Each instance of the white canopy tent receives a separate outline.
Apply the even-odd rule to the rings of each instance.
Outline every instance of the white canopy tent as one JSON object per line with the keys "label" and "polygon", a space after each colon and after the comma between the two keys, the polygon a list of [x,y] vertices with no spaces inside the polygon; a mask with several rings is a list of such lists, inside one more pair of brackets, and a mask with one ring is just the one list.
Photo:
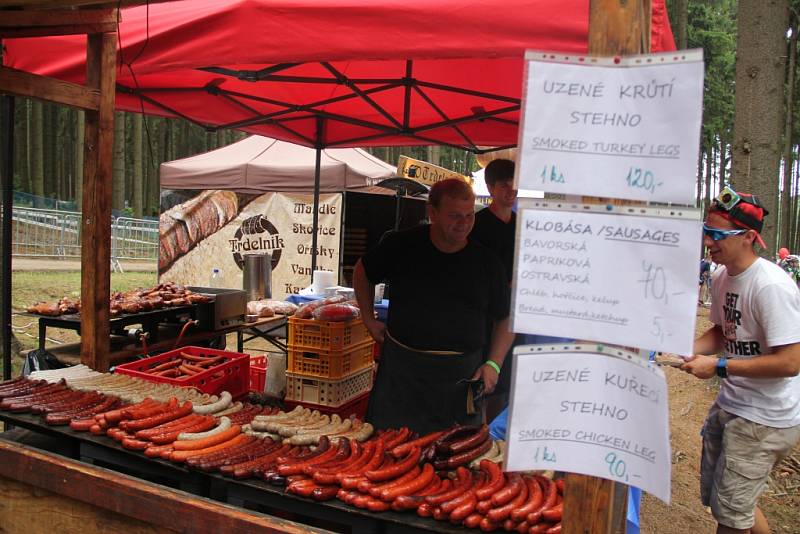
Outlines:
{"label": "white canopy tent", "polygon": [[[262,136],[254,135],[241,141],[209,152],[174,161],[162,163],[160,169],[160,184],[162,189],[222,189],[245,193],[280,192],[313,192],[317,150],[306,147]],[[320,172],[320,192],[337,192],[350,191],[393,194],[389,191],[367,185],[396,175],[396,168],[359,148],[321,149]]]}

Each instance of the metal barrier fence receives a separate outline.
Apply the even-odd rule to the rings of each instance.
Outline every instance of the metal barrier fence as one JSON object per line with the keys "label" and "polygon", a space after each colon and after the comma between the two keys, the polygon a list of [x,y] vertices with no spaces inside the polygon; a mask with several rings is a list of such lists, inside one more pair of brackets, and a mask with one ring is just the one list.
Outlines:
{"label": "metal barrier fence", "polygon": [[112,258],[118,260],[157,260],[159,242],[158,235],[158,221],[153,221],[123,217],[117,217],[112,224]]}
{"label": "metal barrier fence", "polygon": [[[81,255],[81,213],[57,210],[13,207],[12,216],[13,225],[12,238],[12,255],[24,257],[38,257],[68,259],[79,259]],[[158,260],[158,221],[137,219],[126,217],[112,217],[110,222],[112,244],[111,257],[115,267],[119,267],[119,260]]]}

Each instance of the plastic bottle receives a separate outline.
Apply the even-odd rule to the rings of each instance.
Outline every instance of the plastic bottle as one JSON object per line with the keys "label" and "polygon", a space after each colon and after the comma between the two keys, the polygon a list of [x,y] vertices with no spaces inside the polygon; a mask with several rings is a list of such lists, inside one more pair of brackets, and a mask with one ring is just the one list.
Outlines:
{"label": "plastic bottle", "polygon": [[220,271],[220,269],[215,267],[212,271],[209,281],[209,287],[214,288],[222,288],[222,281]]}

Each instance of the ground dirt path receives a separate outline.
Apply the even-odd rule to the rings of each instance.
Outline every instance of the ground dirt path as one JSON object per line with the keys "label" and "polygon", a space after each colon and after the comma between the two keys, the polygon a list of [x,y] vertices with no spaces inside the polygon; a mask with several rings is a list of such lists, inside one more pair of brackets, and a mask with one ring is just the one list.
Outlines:
{"label": "ground dirt path", "polygon": [[[701,445],[700,431],[708,409],[716,396],[717,388],[716,380],[700,380],[674,368],[665,367],[669,390],[671,443],[672,451],[672,504],[668,506],[652,496],[645,494],[640,513],[641,533],[646,534],[677,534],[714,533],[716,525],[711,515],[701,504],[699,494],[699,476]],[[760,505],[771,525],[773,534],[800,534],[800,447],[796,447],[793,455],[773,471],[769,489],[761,498]],[[707,308],[698,308],[697,332],[702,333],[710,327]]]}

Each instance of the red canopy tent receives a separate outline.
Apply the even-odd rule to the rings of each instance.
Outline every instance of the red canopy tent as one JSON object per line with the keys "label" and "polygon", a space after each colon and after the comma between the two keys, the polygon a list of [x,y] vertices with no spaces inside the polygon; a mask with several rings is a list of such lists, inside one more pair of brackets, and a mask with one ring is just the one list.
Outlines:
{"label": "red canopy tent", "polygon": [[[587,52],[589,0],[508,0],[502,3],[458,0],[185,0],[123,9],[120,23],[116,105],[118,109],[187,119],[210,128],[235,128],[309,146],[372,146],[427,144],[455,145],[479,152],[479,146],[510,146],[517,142],[524,50],[533,49],[579,54]],[[4,65],[81,84],[85,75],[85,43],[83,35],[5,40]],[[652,0],[651,50],[655,52],[675,49],[664,0]]]}

